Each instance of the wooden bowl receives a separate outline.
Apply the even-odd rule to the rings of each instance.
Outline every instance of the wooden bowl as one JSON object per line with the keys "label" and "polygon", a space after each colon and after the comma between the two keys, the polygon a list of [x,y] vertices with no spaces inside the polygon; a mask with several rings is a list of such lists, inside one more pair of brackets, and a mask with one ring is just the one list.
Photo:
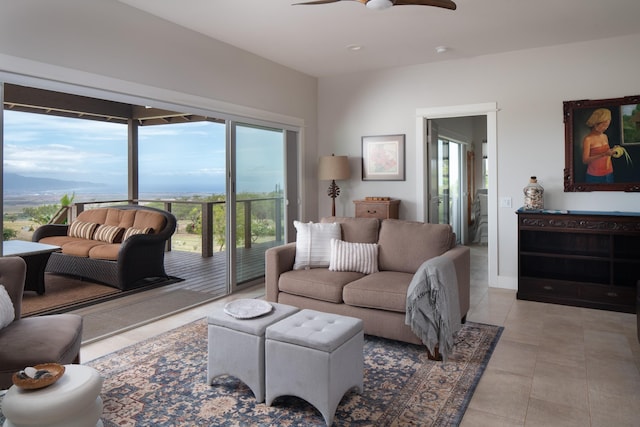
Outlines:
{"label": "wooden bowl", "polygon": [[12,378],[13,384],[20,388],[30,390],[43,388],[53,384],[64,374],[65,368],[63,365],[55,363],[38,364],[33,367],[37,370],[47,370],[52,375],[39,378],[40,379],[30,378],[20,378],[19,372],[14,373]]}

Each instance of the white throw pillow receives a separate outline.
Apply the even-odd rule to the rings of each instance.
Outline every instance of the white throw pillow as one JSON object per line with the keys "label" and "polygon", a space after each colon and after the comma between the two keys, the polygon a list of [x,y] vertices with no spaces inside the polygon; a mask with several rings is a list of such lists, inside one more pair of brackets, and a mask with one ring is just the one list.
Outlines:
{"label": "white throw pillow", "polygon": [[294,270],[322,267],[329,267],[331,252],[331,239],[341,239],[341,227],[339,223],[303,223],[298,221],[294,221],[294,225],[297,231],[296,244],[296,253],[294,265]]}
{"label": "white throw pillow", "polygon": [[364,274],[369,274],[378,272],[378,244],[374,243],[357,243],[347,242],[336,239],[331,239],[331,253],[329,270],[334,271],[351,271],[360,272]]}
{"label": "white throw pillow", "polygon": [[11,299],[8,293],[3,285],[0,285],[0,329],[1,329],[12,323],[15,317],[15,313],[13,304]]}

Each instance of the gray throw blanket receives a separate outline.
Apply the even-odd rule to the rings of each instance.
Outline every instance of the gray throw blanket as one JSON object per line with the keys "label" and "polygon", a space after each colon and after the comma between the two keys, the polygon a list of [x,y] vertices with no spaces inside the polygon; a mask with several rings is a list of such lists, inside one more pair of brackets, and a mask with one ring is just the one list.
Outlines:
{"label": "gray throw blanket", "polygon": [[405,324],[409,325],[414,333],[419,337],[433,355],[437,344],[445,362],[453,350],[454,342],[454,336],[461,328],[457,278],[455,268],[451,259],[445,256],[438,256],[423,263],[416,272],[409,286],[407,294]]}

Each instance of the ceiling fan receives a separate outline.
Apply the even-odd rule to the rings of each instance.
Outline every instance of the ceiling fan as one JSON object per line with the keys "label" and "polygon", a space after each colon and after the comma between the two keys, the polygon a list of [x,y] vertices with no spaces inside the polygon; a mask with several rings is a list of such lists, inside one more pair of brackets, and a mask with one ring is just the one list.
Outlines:
{"label": "ceiling fan", "polygon": [[314,1],[299,3],[295,3],[295,5],[311,5],[326,4],[341,1],[357,1],[366,5],[366,7],[373,9],[385,9],[392,6],[409,5],[430,6],[444,8],[452,10],[455,10],[457,6],[453,1],[449,0],[316,0]]}

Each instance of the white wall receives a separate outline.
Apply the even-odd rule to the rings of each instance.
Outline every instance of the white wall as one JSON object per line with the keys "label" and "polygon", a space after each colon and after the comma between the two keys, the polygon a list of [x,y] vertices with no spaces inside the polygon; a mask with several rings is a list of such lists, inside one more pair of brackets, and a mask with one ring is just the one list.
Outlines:
{"label": "white wall", "polygon": [[[305,179],[300,193],[315,194],[317,180],[307,178],[315,176],[317,103],[317,79],[266,60],[262,58],[157,18],[115,1],[77,0],[0,0],[0,71],[17,77],[28,76],[158,100],[228,114],[252,117],[301,127],[304,138],[301,152],[304,157],[302,175]],[[306,197],[303,212],[317,213],[317,197]]]}
{"label": "white wall", "polygon": [[[401,216],[408,219],[416,218],[416,136],[415,115],[417,109],[495,102],[499,107],[497,147],[497,196],[512,198],[516,207],[521,203],[521,190],[530,175],[537,175],[545,190],[545,204],[547,208],[578,209],[638,210],[640,194],[601,192],[585,194],[563,192],[564,146],[562,104],[564,100],[611,98],[640,93],[636,75],[640,65],[640,35],[431,64],[316,79],[151,16],[115,1],[75,0],[0,0],[0,72],[36,77],[218,111],[240,114],[253,113],[260,118],[300,124],[304,133],[301,194],[315,195],[304,197],[303,218],[313,219],[330,213],[330,201],[325,192],[329,183],[316,181],[317,157],[332,153],[352,156],[353,179],[339,183],[342,191],[337,201],[338,215],[354,215],[353,200],[369,195],[388,195],[402,199]],[[407,137],[406,182],[361,182],[360,177],[361,136],[405,133]],[[512,209],[498,208],[497,231],[499,278],[515,287],[517,271],[516,242],[516,217]]]}
{"label": "white wall", "polygon": [[[522,190],[531,175],[536,175],[545,189],[545,208],[561,209],[638,211],[640,207],[640,193],[606,192],[580,193],[563,193],[564,145],[563,101],[586,99],[615,98],[639,93],[637,74],[640,67],[640,35],[430,64],[323,78],[319,80],[318,126],[319,130],[318,155],[333,153],[350,156],[355,170],[350,181],[341,181],[340,186],[343,191],[338,200],[338,214],[354,215],[352,200],[370,195],[391,196],[402,199],[400,217],[407,219],[419,218],[416,208],[416,145],[420,139],[416,135],[416,109],[496,102],[499,110],[497,117],[497,197],[512,197],[514,208],[498,208],[497,230],[490,230],[497,238],[497,261],[499,286],[517,288],[517,223],[514,209],[522,205]],[[360,180],[361,135],[407,134],[407,180],[403,182],[364,182]],[[319,183],[319,216],[325,216],[330,207],[324,183]]]}

